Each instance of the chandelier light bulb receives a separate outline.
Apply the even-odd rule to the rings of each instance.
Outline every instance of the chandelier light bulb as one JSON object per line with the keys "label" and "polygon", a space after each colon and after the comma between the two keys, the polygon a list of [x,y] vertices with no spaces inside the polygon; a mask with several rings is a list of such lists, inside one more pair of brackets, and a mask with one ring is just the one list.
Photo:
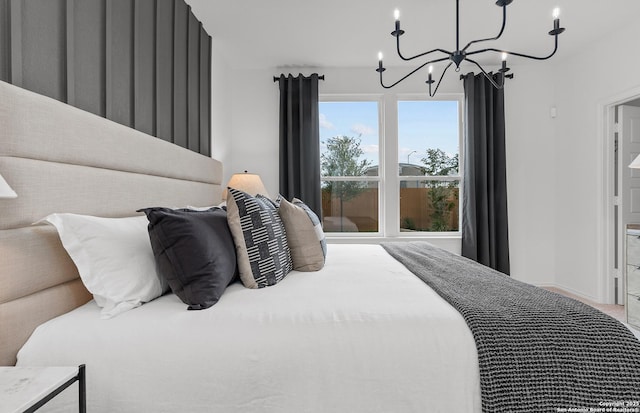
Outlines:
{"label": "chandelier light bulb", "polygon": [[431,97],[431,86],[434,82],[433,77],[432,78],[433,65],[430,65],[428,68],[428,78],[426,82],[429,86],[429,93]]}
{"label": "chandelier light bulb", "polygon": [[382,74],[382,72],[386,70],[383,66],[383,55],[381,51],[379,52],[378,53],[378,57],[379,63],[377,71],[381,74]]}
{"label": "chandelier light bulb", "polygon": [[558,19],[560,14],[560,9],[556,7],[555,9],[554,7],[553,13],[553,17],[554,19]]}
{"label": "chandelier light bulb", "polygon": [[502,60],[501,69],[499,70],[503,75],[503,76],[510,70],[507,66],[507,62],[506,62],[508,57],[508,53],[504,52],[502,52]]}
{"label": "chandelier light bulb", "polygon": [[398,37],[405,33],[404,32],[404,31],[400,29],[400,24],[399,17],[400,13],[398,9],[395,9],[394,11],[395,25],[395,29],[391,34],[396,37]]}

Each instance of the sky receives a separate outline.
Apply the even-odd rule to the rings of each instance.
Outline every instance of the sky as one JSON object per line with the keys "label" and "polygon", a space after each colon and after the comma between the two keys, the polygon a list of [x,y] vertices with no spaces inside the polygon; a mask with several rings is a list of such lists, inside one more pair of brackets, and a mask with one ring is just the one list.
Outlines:
{"label": "sky", "polygon": [[[458,110],[458,101],[399,101],[398,106],[399,162],[420,164],[420,160],[425,154],[427,148],[439,148],[451,155],[458,153],[459,135]],[[330,137],[343,135],[361,138],[361,148],[365,151],[363,158],[369,159],[373,165],[379,165],[379,127],[377,102],[361,102],[320,102],[320,129],[321,151],[325,150],[324,142]]]}

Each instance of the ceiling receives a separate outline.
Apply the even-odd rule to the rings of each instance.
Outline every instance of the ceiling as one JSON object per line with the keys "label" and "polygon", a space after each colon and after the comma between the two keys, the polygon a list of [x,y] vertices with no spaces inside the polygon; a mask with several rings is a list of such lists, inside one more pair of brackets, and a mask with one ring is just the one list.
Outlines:
{"label": "ceiling", "polygon": [[[406,32],[402,39],[402,51],[409,56],[432,48],[455,49],[455,0],[317,0],[187,0],[232,68],[263,67],[273,68],[302,67],[377,67],[377,52],[382,51],[385,56],[385,66],[398,66],[403,64],[395,53],[395,40],[389,33],[394,29],[393,8],[400,9],[402,27]],[[568,30],[560,36],[558,57],[570,55],[619,27],[630,24],[640,16],[640,0],[514,0],[507,8],[507,26],[501,40],[481,45],[524,53],[544,55],[553,49],[553,40],[547,33],[552,27],[552,8],[561,8],[561,25]],[[460,0],[460,46],[470,40],[495,36],[499,29],[502,17],[501,9],[494,4],[496,0]],[[478,60],[487,63],[486,57]]]}

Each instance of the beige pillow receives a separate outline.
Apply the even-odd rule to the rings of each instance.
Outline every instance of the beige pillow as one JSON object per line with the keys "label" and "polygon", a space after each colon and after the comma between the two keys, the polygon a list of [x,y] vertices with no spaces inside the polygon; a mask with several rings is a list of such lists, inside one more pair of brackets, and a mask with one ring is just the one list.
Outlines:
{"label": "beige pillow", "polygon": [[278,212],[284,225],[293,263],[293,269],[300,271],[317,271],[323,268],[326,255],[326,242],[320,221],[315,213],[303,202],[296,198],[289,202],[285,199],[280,197]]}

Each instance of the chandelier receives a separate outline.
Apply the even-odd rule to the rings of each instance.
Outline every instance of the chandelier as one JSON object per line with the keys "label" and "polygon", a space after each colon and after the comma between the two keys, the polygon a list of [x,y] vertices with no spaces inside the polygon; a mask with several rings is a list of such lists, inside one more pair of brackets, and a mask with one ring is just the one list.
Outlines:
{"label": "chandelier", "polygon": [[[475,64],[495,88],[503,89],[505,78],[512,78],[514,74],[508,74],[507,59],[509,55],[517,56],[537,60],[547,60],[555,54],[558,48],[558,36],[566,30],[560,27],[558,7],[553,12],[553,29],[547,33],[554,37],[554,49],[549,55],[540,57],[493,48],[487,48],[475,50],[468,50],[471,46],[484,42],[498,40],[503,34],[506,24],[506,14],[507,6],[514,0],[497,0],[495,4],[502,8],[503,19],[499,33],[494,37],[469,41],[461,50],[459,31],[459,0],[456,0],[456,51],[451,51],[438,48],[421,53],[411,57],[405,57],[400,51],[400,37],[406,32],[400,29],[399,10],[395,10],[394,14],[395,20],[395,29],[391,34],[396,40],[398,56],[405,61],[409,61],[425,57],[435,53],[443,54],[445,56],[426,61],[392,84],[386,86],[383,80],[383,72],[387,69],[383,66],[382,53],[378,54],[379,65],[376,70],[379,74],[382,87],[388,89],[395,86],[428,65],[428,78],[426,82],[429,86],[429,97],[435,96],[444,76],[449,68],[454,64],[456,73],[460,71],[460,64],[464,61]],[[478,62],[470,57],[486,52],[501,54],[502,65],[499,71],[502,75],[498,77],[498,81],[494,80],[492,74],[488,73]],[[432,94],[433,74],[433,64],[449,60],[448,64],[444,69]]]}

